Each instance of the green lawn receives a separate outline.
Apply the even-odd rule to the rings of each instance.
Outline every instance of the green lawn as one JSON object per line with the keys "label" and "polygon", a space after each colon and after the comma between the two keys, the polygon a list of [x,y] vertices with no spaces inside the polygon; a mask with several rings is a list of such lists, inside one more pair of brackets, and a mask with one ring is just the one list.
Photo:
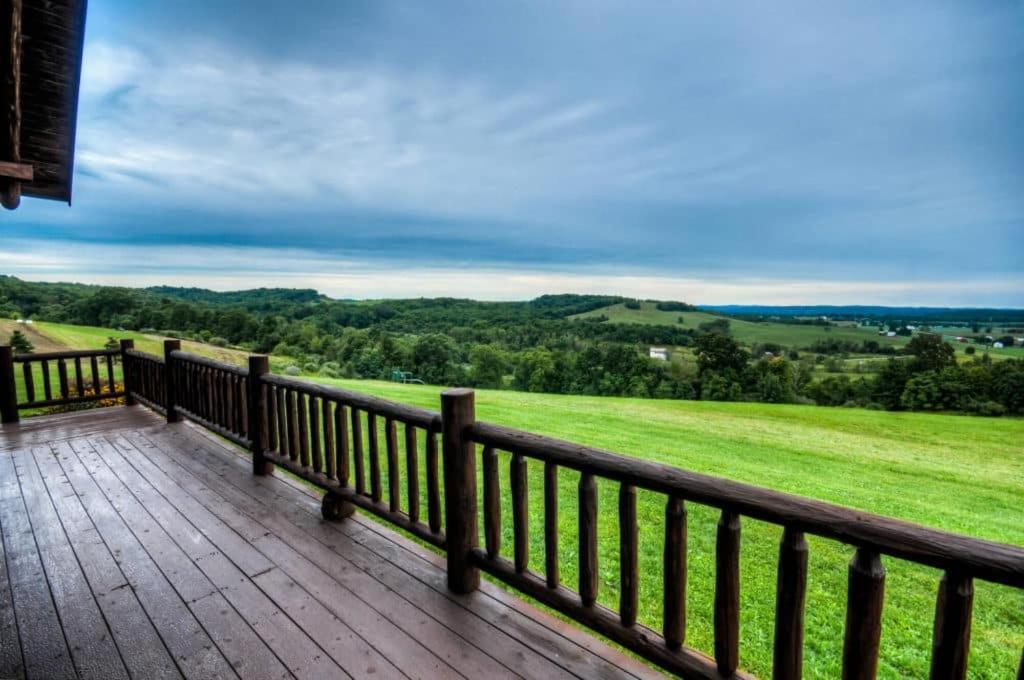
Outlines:
{"label": "green lawn", "polygon": [[[479,391],[477,398],[477,418],[605,448],[610,450],[1002,542],[1024,545],[1024,420],[737,403],[682,402]],[[927,676],[934,598],[940,572],[885,558],[888,573],[880,677],[892,678]],[[805,661],[806,677],[838,678],[845,604],[846,568],[853,549],[831,541],[811,537]],[[770,677],[776,559],[781,529],[763,523],[743,520],[741,665],[761,676]],[[1024,644],[1024,593],[980,582],[977,587],[970,677],[1003,678],[1011,675]],[[713,575],[716,510],[689,504],[689,540],[688,643],[708,653],[712,650]],[[661,563],[664,497],[641,491],[638,510],[641,530],[641,622],[660,629]],[[615,484],[600,483],[600,602],[617,608],[618,538]],[[576,588],[576,475],[564,470],[560,478],[560,547],[563,581]],[[437,410],[439,388],[377,382],[316,380]],[[530,463],[531,566],[543,571],[542,465]],[[503,461],[503,553],[511,558],[511,530],[506,457]]]}

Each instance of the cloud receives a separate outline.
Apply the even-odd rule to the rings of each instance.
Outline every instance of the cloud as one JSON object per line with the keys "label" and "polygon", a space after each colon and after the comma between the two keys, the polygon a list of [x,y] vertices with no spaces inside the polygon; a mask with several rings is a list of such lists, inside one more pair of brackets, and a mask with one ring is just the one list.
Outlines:
{"label": "cloud", "polygon": [[664,278],[717,274],[850,280],[931,279],[941,271],[970,277],[1018,275],[1024,250],[1024,128],[1024,92],[1018,82],[1024,59],[1024,13],[1019,6],[942,6],[911,2],[897,8],[865,3],[709,7],[685,3],[437,4],[312,2],[289,7],[275,2],[110,1],[91,6],[78,139],[75,208],[28,202],[8,220],[0,240],[43,237],[87,243],[269,246],[383,260],[486,267],[632,269]]}

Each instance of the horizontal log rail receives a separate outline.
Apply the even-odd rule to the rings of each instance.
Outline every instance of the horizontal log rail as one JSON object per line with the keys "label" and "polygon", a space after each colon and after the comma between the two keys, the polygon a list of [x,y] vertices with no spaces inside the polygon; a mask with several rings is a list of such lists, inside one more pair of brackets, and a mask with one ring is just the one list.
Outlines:
{"label": "horizontal log rail", "polygon": [[[184,417],[251,451],[254,474],[269,474],[277,465],[326,491],[321,508],[325,519],[338,520],[361,508],[446,552],[449,589],[462,594],[476,589],[482,571],[618,643],[667,670],[688,678],[748,678],[740,669],[740,576],[741,526],[744,517],[780,526],[772,678],[789,679],[802,677],[809,534],[851,546],[842,665],[844,679],[874,678],[877,674],[886,573],[883,556],[941,569],[934,614],[931,678],[966,678],[975,579],[1024,589],[1024,549],[951,533],[475,420],[474,392],[452,389],[441,394],[441,414],[342,389],[271,374],[266,356],[251,356],[245,368],[181,352],[178,341],[167,340],[163,358],[136,351],[126,340],[119,351],[64,352],[17,356],[0,346],[0,397],[5,423],[17,407],[14,364],[55,364],[57,377],[41,372],[46,384],[43,400],[30,388],[28,405],[70,397],[69,365],[79,386],[85,361],[95,370],[105,362],[112,385],[114,357],[121,356],[127,404],[137,402],[164,413],[169,423]],[[713,656],[686,646],[687,516],[690,503],[719,509],[715,553]],[[638,622],[638,489],[664,496],[661,629],[656,631]],[[617,611],[600,604],[599,526],[599,482],[618,486],[619,598]],[[578,581],[573,589],[563,584],[559,564],[559,477],[570,472],[576,483]],[[536,572],[530,562],[529,470],[543,471],[543,565]],[[506,484],[511,503],[511,559],[502,556],[502,489]],[[55,397],[50,381],[59,382],[60,394]],[[1016,677],[1024,680],[1024,657]]]}

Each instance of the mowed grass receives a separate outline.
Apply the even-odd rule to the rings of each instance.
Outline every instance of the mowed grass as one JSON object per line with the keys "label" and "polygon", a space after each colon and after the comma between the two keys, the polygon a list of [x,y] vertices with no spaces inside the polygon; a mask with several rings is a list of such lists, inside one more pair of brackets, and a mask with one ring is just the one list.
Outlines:
{"label": "mowed grass", "polygon": [[[797,406],[540,395],[498,391],[477,392],[478,419],[537,432],[717,476],[725,477],[970,535],[1018,545],[1024,544],[1024,421]],[[882,558],[888,571],[880,675],[887,678],[926,677],[928,672],[935,594],[941,573],[892,558]],[[832,678],[840,676],[847,570],[854,549],[833,541],[809,537],[810,557],[806,626],[805,677]],[[777,553],[781,528],[744,518],[742,531],[741,666],[763,677],[770,677]],[[1007,587],[977,583],[970,674],[974,679],[1011,677],[1024,645],[1024,593]],[[689,507],[688,644],[710,654],[713,648],[712,615],[717,510],[691,503]],[[639,492],[641,622],[658,631],[661,621],[664,496]],[[617,484],[599,483],[600,602],[615,609],[618,604]],[[560,471],[560,554],[563,583],[577,588],[577,473]],[[439,388],[381,382],[316,379],[329,384],[437,410]],[[542,463],[529,463],[530,547],[532,569],[544,571]],[[507,455],[502,457],[503,554],[511,559],[512,537]]]}

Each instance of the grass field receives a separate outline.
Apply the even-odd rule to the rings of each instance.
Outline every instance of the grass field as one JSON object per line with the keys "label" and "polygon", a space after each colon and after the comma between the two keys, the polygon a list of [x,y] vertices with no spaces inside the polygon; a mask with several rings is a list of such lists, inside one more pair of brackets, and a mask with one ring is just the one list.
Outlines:
{"label": "grass field", "polygon": [[[732,336],[742,344],[773,343],[786,347],[799,349],[810,346],[817,340],[844,340],[859,343],[865,340],[876,340],[883,346],[903,347],[908,338],[898,336],[893,338],[879,336],[876,329],[851,325],[832,326],[829,330],[822,326],[747,321],[729,318]],[[570,318],[582,318],[608,316],[608,322],[670,325],[690,329],[697,329],[700,324],[723,317],[705,312],[669,312],[657,310],[655,303],[643,302],[638,310],[627,309],[622,303],[576,315]],[[994,356],[1024,357],[1024,347],[987,350]],[[961,356],[967,345],[954,345]],[[678,321],[680,316],[684,319],[682,325]],[[978,352],[984,351],[978,346]]]}
{"label": "grass field", "polygon": [[[478,391],[477,410],[480,419],[576,441],[622,453],[993,540],[1024,546],[1024,421],[785,405],[645,400]],[[937,571],[886,558],[888,572],[880,676],[888,678],[927,677]],[[853,549],[811,536],[805,660],[805,678],[839,677],[847,567]],[[741,666],[763,677],[770,677],[776,562],[780,529],[763,523],[743,520]],[[979,582],[977,586],[970,671],[972,678],[1010,678],[1024,646],[1024,593]],[[716,510],[689,504],[688,645],[711,652]],[[660,629],[661,567],[664,497],[640,491],[638,507],[641,540],[640,587],[641,622]],[[600,602],[617,607],[618,543],[615,485],[599,484]],[[560,478],[560,551],[563,581],[574,589],[577,577],[576,476],[564,470]],[[133,337],[142,351],[158,352],[161,338],[73,326],[36,324],[46,348],[101,347],[109,335]],[[313,378],[322,382],[436,410],[439,406],[437,387]],[[541,464],[530,463],[531,565],[541,571],[543,563]],[[510,558],[511,530],[506,457],[503,461],[503,553]],[[241,364],[245,353],[193,343],[183,343],[189,350]]]}
{"label": "grass field", "polygon": [[[477,418],[605,448],[610,450],[1002,542],[1024,545],[1024,421],[815,407],[703,402],[680,402],[478,391]],[[888,573],[880,676],[890,678],[927,677],[937,571],[886,558]],[[845,607],[846,568],[853,549],[811,536],[805,664],[805,677],[838,678]],[[741,665],[763,677],[770,676],[776,562],[780,529],[763,523],[743,520]],[[1024,644],[1024,593],[980,582],[977,587],[970,677],[1003,678],[1011,675]],[[691,504],[689,510],[688,643],[707,652],[712,650],[713,563],[717,511]],[[641,622],[660,628],[661,566],[664,497],[640,492],[638,509],[641,532]],[[601,602],[616,608],[618,576],[616,486],[604,482],[599,485]],[[565,471],[560,477],[562,580],[576,588],[576,476]],[[316,380],[438,410],[438,388],[380,382]],[[536,570],[543,570],[542,465],[530,463],[531,563]],[[503,554],[512,557],[506,458],[503,462]]]}

